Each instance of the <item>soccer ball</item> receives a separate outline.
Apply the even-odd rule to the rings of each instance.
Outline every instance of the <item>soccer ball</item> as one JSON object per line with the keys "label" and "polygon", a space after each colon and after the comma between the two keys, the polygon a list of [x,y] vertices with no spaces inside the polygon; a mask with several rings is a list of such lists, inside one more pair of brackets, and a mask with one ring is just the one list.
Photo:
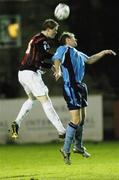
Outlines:
{"label": "soccer ball", "polygon": [[63,3],[59,3],[56,7],[54,11],[54,16],[59,20],[64,20],[68,18],[70,13],[70,9],[68,5]]}

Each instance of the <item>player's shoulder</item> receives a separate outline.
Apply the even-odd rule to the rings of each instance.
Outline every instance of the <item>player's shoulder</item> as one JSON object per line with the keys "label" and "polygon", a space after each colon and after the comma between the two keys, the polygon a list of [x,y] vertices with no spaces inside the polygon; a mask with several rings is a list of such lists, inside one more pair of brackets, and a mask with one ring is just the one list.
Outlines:
{"label": "player's shoulder", "polygon": [[67,51],[68,47],[64,45],[62,45],[58,47],[57,50],[57,51],[62,52]]}
{"label": "player's shoulder", "polygon": [[35,35],[32,37],[33,42],[36,43],[44,43],[42,42],[47,40],[47,38],[41,33],[39,33]]}

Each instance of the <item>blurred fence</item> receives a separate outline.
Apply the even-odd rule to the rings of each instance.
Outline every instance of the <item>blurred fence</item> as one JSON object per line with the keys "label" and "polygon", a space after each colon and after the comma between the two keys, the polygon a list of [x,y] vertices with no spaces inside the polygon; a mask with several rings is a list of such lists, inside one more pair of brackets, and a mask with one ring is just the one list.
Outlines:
{"label": "blurred fence", "polygon": [[[52,125],[45,115],[41,105],[40,103],[36,101],[35,106],[34,104],[33,108],[24,120],[21,125],[20,131],[19,134],[19,138],[16,143],[36,143],[53,141],[58,139],[58,135],[56,130]],[[87,118],[85,123],[84,134],[84,140],[91,141],[99,141],[103,140],[103,111],[102,96],[100,95],[91,95],[88,100],[89,104],[87,110]],[[11,124],[15,119],[20,109],[22,104],[25,100],[26,99],[13,99],[9,100],[5,99],[7,100],[1,100],[0,103],[0,143],[3,144],[8,143],[6,142],[11,142],[11,139],[9,135],[8,130],[9,129]],[[61,97],[51,97],[54,106],[64,125],[66,127],[67,123],[69,122],[70,118],[64,99]]]}

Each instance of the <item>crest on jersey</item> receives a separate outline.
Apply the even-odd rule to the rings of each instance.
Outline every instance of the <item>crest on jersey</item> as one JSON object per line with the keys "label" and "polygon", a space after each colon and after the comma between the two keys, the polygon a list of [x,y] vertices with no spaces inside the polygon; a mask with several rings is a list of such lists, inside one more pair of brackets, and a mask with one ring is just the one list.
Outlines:
{"label": "crest on jersey", "polygon": [[50,47],[50,45],[45,41],[44,40],[43,45],[45,50],[48,51],[49,51]]}

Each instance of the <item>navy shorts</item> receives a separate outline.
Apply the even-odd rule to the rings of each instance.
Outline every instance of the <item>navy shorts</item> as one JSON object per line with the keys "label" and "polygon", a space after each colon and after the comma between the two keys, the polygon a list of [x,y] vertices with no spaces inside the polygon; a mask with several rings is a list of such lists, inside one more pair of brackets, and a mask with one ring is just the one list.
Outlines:
{"label": "navy shorts", "polygon": [[88,92],[87,87],[85,83],[76,83],[75,85],[71,86],[70,84],[66,83],[65,82],[63,89],[63,95],[65,100],[67,104],[67,106],[69,110],[73,110],[85,107],[88,105],[87,100]]}

